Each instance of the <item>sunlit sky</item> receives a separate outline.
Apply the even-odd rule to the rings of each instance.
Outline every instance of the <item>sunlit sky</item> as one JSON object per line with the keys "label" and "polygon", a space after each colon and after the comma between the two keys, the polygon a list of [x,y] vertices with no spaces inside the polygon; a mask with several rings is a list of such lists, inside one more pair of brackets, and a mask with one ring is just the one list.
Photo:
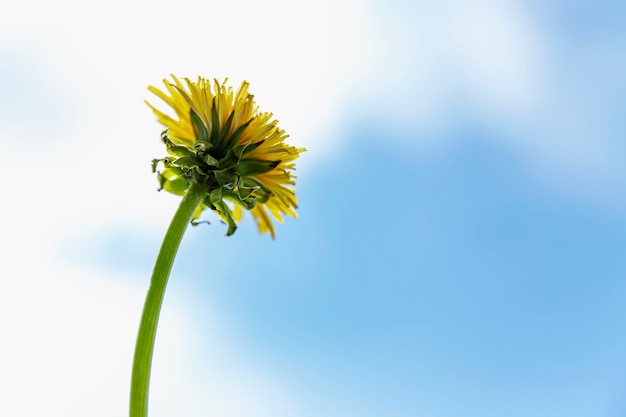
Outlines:
{"label": "sunlit sky", "polygon": [[617,417],[626,414],[626,122],[626,5],[611,1],[424,1],[212,2],[113,1],[102,3],[34,0],[4,4],[0,32],[0,150],[4,181],[0,221],[3,271],[0,285],[0,416],[105,417],[127,415],[131,362],[143,300],[158,247],[179,199],[157,190],[149,161],[164,156],[159,126],[144,100],[152,98],[146,88],[169,76],[227,78],[235,85],[246,79],[260,107],[274,113],[294,145],[308,147],[298,162],[299,217],[277,225],[277,240],[259,234],[249,216],[231,238],[218,220],[188,230],[175,263],[162,312],[153,367],[150,416],[291,417],[555,417]]}

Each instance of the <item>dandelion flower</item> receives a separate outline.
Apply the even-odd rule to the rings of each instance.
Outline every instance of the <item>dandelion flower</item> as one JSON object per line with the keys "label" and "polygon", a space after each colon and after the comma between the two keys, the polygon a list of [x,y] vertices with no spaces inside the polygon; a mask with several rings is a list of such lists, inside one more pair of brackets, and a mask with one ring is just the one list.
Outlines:
{"label": "dandelion flower", "polygon": [[159,120],[167,128],[161,135],[169,156],[153,161],[153,172],[160,163],[164,169],[157,174],[161,188],[178,195],[184,195],[191,184],[199,184],[206,187],[206,195],[193,216],[196,220],[206,208],[213,210],[228,226],[227,236],[233,234],[245,208],[250,211],[261,233],[269,233],[275,238],[273,219],[281,222],[285,214],[296,218],[297,201],[295,194],[294,160],[306,149],[286,145],[285,140],[288,136],[277,124],[271,113],[261,112],[248,90],[249,84],[244,81],[236,92],[224,82],[212,81],[200,77],[194,82],[186,78],[181,80],[172,75],[173,81],[164,80],[164,91],[152,86],[148,89],[165,102],[173,111],[169,114],[158,109],[147,101]]}

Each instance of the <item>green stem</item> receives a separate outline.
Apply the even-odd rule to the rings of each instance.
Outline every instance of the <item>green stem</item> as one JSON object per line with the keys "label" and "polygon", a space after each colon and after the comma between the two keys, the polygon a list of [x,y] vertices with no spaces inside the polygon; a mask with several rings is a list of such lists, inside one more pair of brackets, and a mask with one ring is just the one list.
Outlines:
{"label": "green stem", "polygon": [[130,417],[148,417],[148,398],[150,373],[155,339],[159,315],[168,279],[176,254],[185,231],[191,220],[192,216],[207,191],[201,186],[192,185],[182,200],[166,233],[155,264],[142,315],[136,344],[132,374],[130,401]]}

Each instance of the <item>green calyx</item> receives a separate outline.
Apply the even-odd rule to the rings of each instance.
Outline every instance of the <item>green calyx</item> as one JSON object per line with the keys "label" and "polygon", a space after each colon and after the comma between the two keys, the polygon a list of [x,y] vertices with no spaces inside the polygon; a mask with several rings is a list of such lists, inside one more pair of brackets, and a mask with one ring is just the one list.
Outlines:
{"label": "green calyx", "polygon": [[[206,206],[215,211],[228,226],[227,236],[232,235],[237,228],[232,213],[225,200],[233,202],[248,210],[253,208],[257,202],[265,203],[272,194],[254,176],[268,172],[275,168],[282,161],[270,161],[245,157],[252,151],[261,145],[263,141],[237,144],[238,139],[253,119],[240,126],[229,135],[234,113],[231,113],[223,128],[208,129],[200,117],[191,109],[191,118],[196,139],[193,147],[177,144],[172,141],[167,130],[161,133],[161,137],[170,156],[152,161],[152,171],[157,173],[160,188],[177,195],[184,196],[191,184],[198,184],[207,191],[203,199],[203,205],[194,215],[194,220],[198,218]],[[219,126],[216,108],[212,107],[212,126]],[[163,171],[156,171],[159,164],[163,166]]]}

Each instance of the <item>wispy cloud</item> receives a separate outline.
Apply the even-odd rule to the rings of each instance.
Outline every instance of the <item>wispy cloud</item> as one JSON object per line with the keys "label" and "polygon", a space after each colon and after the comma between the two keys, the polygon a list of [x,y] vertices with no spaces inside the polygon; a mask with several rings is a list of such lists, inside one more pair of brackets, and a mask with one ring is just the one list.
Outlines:
{"label": "wispy cloud", "polygon": [[[596,195],[599,188],[608,198],[626,179],[623,160],[623,124],[619,114],[625,82],[623,75],[626,61],[618,51],[623,48],[623,31],[608,14],[597,14],[591,19],[568,12],[578,6],[563,3],[551,14],[526,2],[501,2],[486,0],[471,3],[449,0],[435,5],[425,2],[396,2],[378,6],[376,29],[378,39],[371,51],[375,64],[371,74],[377,81],[359,93],[360,112],[400,132],[413,131],[414,135],[400,134],[400,138],[411,138],[412,144],[449,144],[449,139],[462,140],[463,125],[478,126],[492,133],[486,140],[497,140],[499,145],[507,146],[527,160],[530,173],[559,186]],[[564,33],[566,26],[559,22],[570,20],[577,33]],[[598,31],[601,19],[613,29]]]}

